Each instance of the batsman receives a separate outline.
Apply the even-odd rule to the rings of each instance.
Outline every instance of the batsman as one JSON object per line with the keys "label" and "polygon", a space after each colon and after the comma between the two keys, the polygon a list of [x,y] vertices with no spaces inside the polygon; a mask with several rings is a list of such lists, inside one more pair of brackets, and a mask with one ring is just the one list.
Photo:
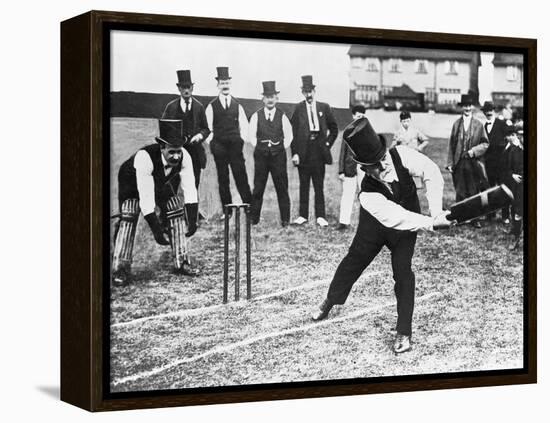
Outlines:
{"label": "batsman", "polygon": [[[123,285],[129,282],[131,275],[132,253],[140,209],[151,230],[155,240],[159,245],[171,247],[175,273],[196,277],[201,272],[190,264],[186,238],[191,236],[197,231],[198,200],[191,157],[184,148],[187,138],[183,134],[182,120],[158,120],[159,136],[154,138],[156,142],[139,150],[121,165],[118,175],[118,185],[120,216],[115,235],[112,280],[114,285]],[[183,193],[183,199],[178,194],[179,187]]]}
{"label": "batsman", "polygon": [[[450,227],[452,222],[447,219],[448,212],[442,211],[443,178],[437,165],[426,156],[403,145],[387,150],[385,138],[374,131],[367,118],[363,117],[353,122],[344,130],[343,137],[361,168],[365,172],[359,197],[361,208],[358,228],[348,252],[339,265],[328,290],[326,298],[312,316],[313,320],[325,319],[335,304],[344,304],[353,285],[372,261],[385,246],[390,250],[397,307],[396,335],[393,347],[395,353],[402,353],[411,349],[412,322],[415,292],[415,276],[411,266],[418,231]],[[419,177],[424,181],[431,216],[421,215],[416,185],[413,177]]]}

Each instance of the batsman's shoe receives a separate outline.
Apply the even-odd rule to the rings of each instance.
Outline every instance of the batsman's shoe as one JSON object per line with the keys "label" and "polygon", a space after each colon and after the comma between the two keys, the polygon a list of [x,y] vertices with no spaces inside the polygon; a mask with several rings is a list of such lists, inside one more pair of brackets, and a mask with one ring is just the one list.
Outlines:
{"label": "batsman's shoe", "polygon": [[293,221],[293,225],[302,225],[306,223],[307,221],[307,219],[301,216],[300,216]]}
{"label": "batsman's shoe", "polygon": [[201,272],[199,268],[192,265],[188,263],[184,263],[181,268],[173,270],[177,274],[194,277],[199,276]]}
{"label": "batsman's shoe", "polygon": [[324,320],[322,319],[328,318],[327,317],[333,306],[333,304],[327,299],[325,299],[320,305],[312,314],[311,316],[312,320],[317,321]]}
{"label": "batsman's shoe", "polygon": [[397,354],[403,353],[411,350],[412,349],[411,344],[411,338],[412,337],[398,333],[397,332],[393,346],[393,351]]}
{"label": "batsman's shoe", "polygon": [[318,217],[316,220],[318,226],[323,227],[327,227],[329,225],[326,219],[322,217]]}

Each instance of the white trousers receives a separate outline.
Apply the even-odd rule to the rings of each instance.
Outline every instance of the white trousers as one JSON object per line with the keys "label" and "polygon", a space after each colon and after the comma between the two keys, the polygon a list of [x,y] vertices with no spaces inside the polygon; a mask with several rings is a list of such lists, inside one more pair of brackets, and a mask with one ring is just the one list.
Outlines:
{"label": "white trousers", "polygon": [[340,205],[340,215],[339,222],[343,224],[350,225],[354,201],[356,198],[356,194],[357,190],[360,190],[362,181],[365,173],[361,170],[359,164],[357,167],[357,176],[353,177],[344,177],[342,184],[342,193]]}

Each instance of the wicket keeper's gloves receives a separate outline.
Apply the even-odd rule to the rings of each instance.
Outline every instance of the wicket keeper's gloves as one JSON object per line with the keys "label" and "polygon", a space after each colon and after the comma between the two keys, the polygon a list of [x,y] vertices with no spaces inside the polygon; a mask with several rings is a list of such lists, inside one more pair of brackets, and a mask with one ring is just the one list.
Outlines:
{"label": "wicket keeper's gloves", "polygon": [[186,237],[190,237],[197,231],[198,211],[198,203],[191,203],[189,204],[185,204],[186,213],[187,219],[188,232],[186,233]]}
{"label": "wicket keeper's gloves", "polygon": [[147,221],[154,236],[156,242],[161,245],[170,245],[169,241],[166,237],[164,233],[160,222],[156,214],[153,212],[144,216],[146,221]]}

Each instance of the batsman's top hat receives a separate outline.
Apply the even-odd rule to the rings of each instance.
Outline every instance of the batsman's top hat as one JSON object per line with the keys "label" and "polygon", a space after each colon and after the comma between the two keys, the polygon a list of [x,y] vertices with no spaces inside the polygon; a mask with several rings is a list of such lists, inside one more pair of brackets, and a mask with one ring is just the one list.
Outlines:
{"label": "batsman's top hat", "polygon": [[372,165],[378,163],[384,156],[387,150],[387,145],[385,137],[377,134],[366,117],[363,117],[352,122],[343,130],[343,138],[349,147],[353,154],[354,160],[360,164],[367,165]]}
{"label": "batsman's top hat", "polygon": [[311,75],[305,75],[301,77],[302,81],[302,89],[305,90],[311,90],[315,88],[315,85],[313,84],[312,77]]}
{"label": "batsman's top hat", "polygon": [[155,137],[156,141],[160,143],[167,144],[173,147],[183,147],[185,143],[185,138],[183,135],[183,125],[181,120],[175,120],[161,119],[158,121],[159,129],[159,136]]}
{"label": "batsman's top hat", "polygon": [[215,79],[219,81],[222,80],[228,80],[232,78],[229,76],[229,72],[228,67],[217,67],[217,75]]}
{"label": "batsman's top hat", "polygon": [[279,93],[280,92],[276,90],[276,85],[275,81],[262,81],[263,89],[262,95],[266,96],[270,95],[274,95]]}
{"label": "batsman's top hat", "polygon": [[481,111],[485,112],[489,111],[493,111],[495,110],[495,106],[493,102],[491,101],[485,101],[482,107],[481,106]]}
{"label": "batsman's top hat", "polygon": [[470,94],[463,94],[462,93],[460,102],[457,104],[460,106],[473,105],[473,100]]}
{"label": "batsman's top hat", "polygon": [[192,79],[191,78],[191,74],[190,70],[179,70],[177,71],[178,83],[180,85],[193,85]]}

